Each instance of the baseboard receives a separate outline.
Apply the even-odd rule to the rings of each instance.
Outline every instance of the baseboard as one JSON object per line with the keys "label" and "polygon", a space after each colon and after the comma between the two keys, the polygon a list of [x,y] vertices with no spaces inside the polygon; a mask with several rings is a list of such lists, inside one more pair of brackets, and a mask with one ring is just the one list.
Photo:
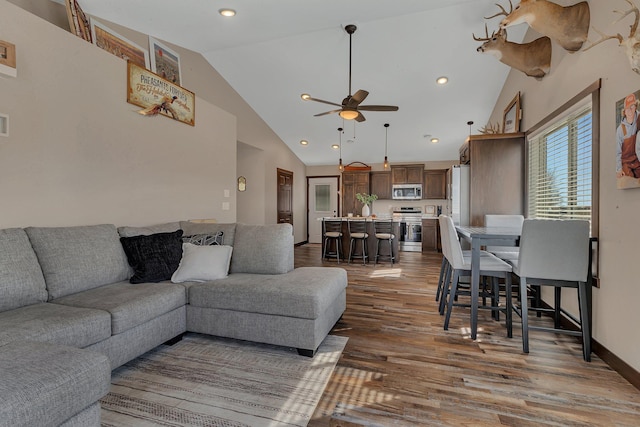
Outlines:
{"label": "baseboard", "polygon": [[[592,352],[600,358],[615,371],[628,381],[636,388],[640,391],[640,373],[621,359],[607,348],[594,339],[592,337]],[[561,315],[561,326],[566,329],[573,330],[578,330],[577,326],[565,316]],[[551,307],[547,303],[543,301],[543,306],[550,309]],[[544,313],[550,316],[552,313]]]}
{"label": "baseboard", "polygon": [[597,341],[592,339],[592,351],[597,355],[615,371],[632,384],[636,388],[640,391],[640,373],[617,356]]}

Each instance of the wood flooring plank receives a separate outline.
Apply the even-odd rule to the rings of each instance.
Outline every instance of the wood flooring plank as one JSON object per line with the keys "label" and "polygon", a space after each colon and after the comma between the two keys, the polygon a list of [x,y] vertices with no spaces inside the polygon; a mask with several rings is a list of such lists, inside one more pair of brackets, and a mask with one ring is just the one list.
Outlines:
{"label": "wood flooring plank", "polygon": [[[514,338],[507,338],[503,314],[500,321],[494,321],[488,311],[480,311],[478,340],[472,341],[469,336],[469,308],[454,307],[449,330],[445,331],[435,298],[441,258],[437,253],[402,253],[402,263],[370,265],[322,262],[320,245],[306,244],[295,248],[295,266],[338,266],[348,270],[347,309],[331,333],[350,337],[348,343],[310,422],[310,427],[411,426],[421,425],[434,426],[640,426],[640,392],[593,354],[591,363],[583,362],[580,341],[574,337],[535,331],[530,332],[530,354],[523,354],[519,323],[514,323]],[[549,318],[532,318],[532,324],[549,324]]]}

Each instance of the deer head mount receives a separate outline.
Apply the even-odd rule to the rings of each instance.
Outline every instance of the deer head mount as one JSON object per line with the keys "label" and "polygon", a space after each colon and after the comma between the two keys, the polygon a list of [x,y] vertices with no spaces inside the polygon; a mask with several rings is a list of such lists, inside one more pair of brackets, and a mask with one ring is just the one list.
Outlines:
{"label": "deer head mount", "polygon": [[514,43],[507,40],[506,30],[501,29],[489,36],[487,27],[485,23],[485,38],[473,36],[474,40],[485,42],[476,50],[479,52],[493,55],[503,63],[524,73],[529,76],[541,79],[549,72],[551,59],[551,40],[545,36],[528,43],[522,44]]}
{"label": "deer head mount", "polygon": [[496,4],[502,11],[484,19],[489,19],[501,15],[505,16],[500,23],[500,28],[502,29],[525,22],[533,29],[541,34],[549,37],[571,53],[580,50],[583,44],[587,40],[590,21],[590,11],[588,3],[584,1],[573,5],[564,7],[546,0],[521,0],[514,10],[511,0],[509,0],[510,8],[508,13],[501,5]]}
{"label": "deer head mount", "polygon": [[601,39],[587,47],[585,51],[609,39],[617,39],[619,43],[619,46],[624,47],[627,56],[633,71],[640,74],[640,38],[637,34],[638,25],[640,16],[640,12],[636,6],[629,0],[625,0],[631,7],[631,9],[625,12],[614,10],[614,12],[623,15],[613,23],[619,22],[627,16],[633,13],[635,17],[634,23],[630,27],[629,35],[626,39],[619,33],[612,35],[607,35],[593,27],[594,31],[601,35]]}

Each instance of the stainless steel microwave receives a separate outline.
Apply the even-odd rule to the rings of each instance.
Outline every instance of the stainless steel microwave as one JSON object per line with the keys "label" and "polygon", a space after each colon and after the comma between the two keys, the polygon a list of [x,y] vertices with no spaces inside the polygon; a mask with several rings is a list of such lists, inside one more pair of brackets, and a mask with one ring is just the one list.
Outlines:
{"label": "stainless steel microwave", "polygon": [[397,200],[415,200],[422,199],[422,184],[394,184],[392,187],[392,199]]}

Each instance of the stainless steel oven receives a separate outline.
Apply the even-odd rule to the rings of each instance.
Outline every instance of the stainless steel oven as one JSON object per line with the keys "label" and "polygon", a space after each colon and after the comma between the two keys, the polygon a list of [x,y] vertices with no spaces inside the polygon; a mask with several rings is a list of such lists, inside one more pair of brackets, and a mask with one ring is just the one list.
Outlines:
{"label": "stainless steel oven", "polygon": [[407,251],[422,252],[422,211],[420,208],[408,207],[394,209],[393,216],[399,219],[400,223],[399,249],[402,251]]}

